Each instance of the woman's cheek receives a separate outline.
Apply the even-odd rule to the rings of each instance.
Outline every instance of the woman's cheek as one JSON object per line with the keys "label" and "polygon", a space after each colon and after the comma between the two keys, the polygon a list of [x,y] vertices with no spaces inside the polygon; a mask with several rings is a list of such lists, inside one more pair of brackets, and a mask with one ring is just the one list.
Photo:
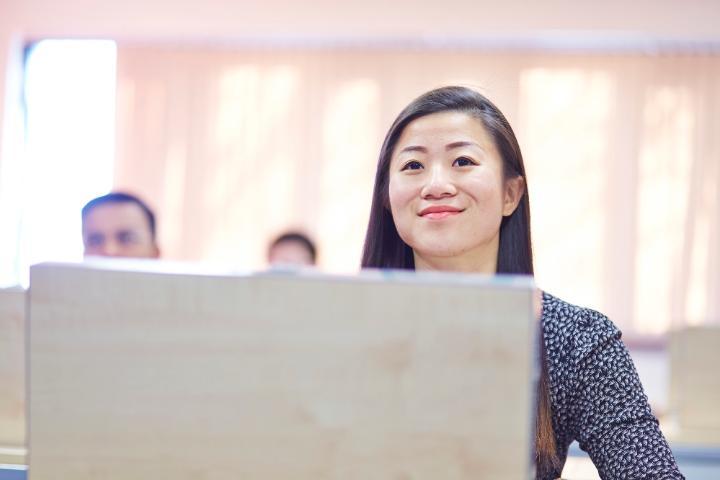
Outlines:
{"label": "woman's cheek", "polygon": [[409,195],[411,187],[411,183],[406,180],[392,176],[391,175],[389,183],[389,196],[391,205],[395,204],[399,204],[403,202]]}
{"label": "woman's cheek", "polygon": [[467,192],[469,196],[474,197],[476,203],[481,211],[488,215],[497,216],[502,216],[503,198],[502,181],[494,175],[490,175],[491,171],[486,171],[482,174],[467,183]]}
{"label": "woman's cheek", "polygon": [[401,179],[393,181],[392,178],[389,185],[389,199],[392,213],[394,217],[398,215],[406,215],[412,207],[412,201],[415,196],[414,187],[411,182],[404,181]]}
{"label": "woman's cheek", "polygon": [[396,229],[402,240],[409,244],[413,243],[412,233],[415,216],[413,208],[413,200],[416,195],[414,191],[415,189],[410,182],[405,182],[401,180],[392,181],[392,177],[389,186],[389,200],[392,214]]}

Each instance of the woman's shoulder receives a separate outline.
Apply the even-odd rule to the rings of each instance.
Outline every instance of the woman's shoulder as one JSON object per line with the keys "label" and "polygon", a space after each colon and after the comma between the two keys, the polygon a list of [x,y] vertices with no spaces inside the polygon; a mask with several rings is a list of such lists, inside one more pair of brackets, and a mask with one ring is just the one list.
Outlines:
{"label": "woman's shoulder", "polygon": [[574,357],[583,357],[611,339],[619,339],[621,335],[620,331],[607,316],[595,310],[571,304],[543,291],[543,301],[542,320],[545,344],[549,354],[553,351],[561,351],[566,355],[570,355]]}
{"label": "woman's shoulder", "polygon": [[630,355],[620,339],[620,331],[606,316],[594,310],[573,305],[548,294],[543,294],[543,328],[547,356],[554,429],[560,452],[573,440],[578,440],[581,448],[589,453],[602,478],[683,478],[677,469],[675,462],[652,414]]}

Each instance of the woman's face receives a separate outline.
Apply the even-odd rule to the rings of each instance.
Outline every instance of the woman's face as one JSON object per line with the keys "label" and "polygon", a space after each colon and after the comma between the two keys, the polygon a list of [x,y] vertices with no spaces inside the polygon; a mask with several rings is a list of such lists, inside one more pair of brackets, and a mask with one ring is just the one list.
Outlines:
{"label": "woman's face", "polygon": [[416,269],[444,269],[493,273],[496,269],[500,226],[503,216],[513,212],[522,196],[524,185],[522,177],[504,180],[502,160],[493,141],[480,120],[464,113],[450,111],[428,115],[417,119],[408,124],[401,135],[391,157],[389,177],[389,200],[394,221],[400,237],[414,250]]}

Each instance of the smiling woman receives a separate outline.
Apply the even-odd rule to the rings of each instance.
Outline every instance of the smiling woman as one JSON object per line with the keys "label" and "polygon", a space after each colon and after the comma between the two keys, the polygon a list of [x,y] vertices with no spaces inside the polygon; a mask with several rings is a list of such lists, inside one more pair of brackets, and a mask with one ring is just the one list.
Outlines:
{"label": "smiling woman", "polygon": [[501,158],[491,138],[480,123],[464,113],[451,111],[437,113],[419,118],[407,126],[400,137],[391,160],[389,179],[389,196],[392,213],[400,236],[406,244],[412,245],[416,269],[439,269],[494,273],[496,268],[501,219],[513,213],[523,194],[524,181],[522,176],[516,175],[506,179]]}
{"label": "smiling woman", "polygon": [[[386,135],[381,151],[376,176],[368,230],[366,235],[362,264],[367,267],[412,269],[427,257],[444,258],[442,269],[469,271],[533,274],[530,234],[529,204],[525,179],[525,170],[519,146],[511,127],[500,111],[484,97],[469,89],[456,86],[436,90],[418,98],[401,112]],[[427,246],[413,244],[410,238],[413,234],[407,215],[413,206],[403,207],[405,199],[423,208],[438,207],[474,208],[470,212],[471,223],[462,222],[469,239],[451,239],[458,242],[485,243],[485,248],[474,248],[472,253],[487,257],[487,247],[496,251],[496,257],[485,258],[481,268],[468,264],[454,254],[427,251]],[[432,238],[422,235],[421,242],[430,242]],[[440,235],[440,239],[444,245],[450,238]],[[461,207],[457,202],[469,202]],[[477,218],[480,212],[486,218]]]}
{"label": "smiling woman", "polygon": [[[363,256],[362,267],[463,271],[489,274],[502,273],[533,274],[529,203],[523,160],[514,132],[502,113],[489,100],[473,90],[461,87],[445,87],[421,95],[400,113],[387,134],[380,153]],[[683,478],[650,409],[636,371],[616,326],[600,313],[569,304],[543,292],[540,310],[542,340],[536,410],[536,478],[554,479],[559,477],[571,443],[575,440],[588,452],[602,478]]]}

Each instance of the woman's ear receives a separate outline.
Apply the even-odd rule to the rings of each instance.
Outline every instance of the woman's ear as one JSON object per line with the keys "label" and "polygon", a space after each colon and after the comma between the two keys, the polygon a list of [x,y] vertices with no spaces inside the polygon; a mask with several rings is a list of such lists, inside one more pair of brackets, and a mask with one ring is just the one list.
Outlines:
{"label": "woman's ear", "polygon": [[525,192],[525,182],[522,176],[518,175],[518,176],[506,180],[503,205],[503,216],[509,216],[514,212],[523,196]]}

